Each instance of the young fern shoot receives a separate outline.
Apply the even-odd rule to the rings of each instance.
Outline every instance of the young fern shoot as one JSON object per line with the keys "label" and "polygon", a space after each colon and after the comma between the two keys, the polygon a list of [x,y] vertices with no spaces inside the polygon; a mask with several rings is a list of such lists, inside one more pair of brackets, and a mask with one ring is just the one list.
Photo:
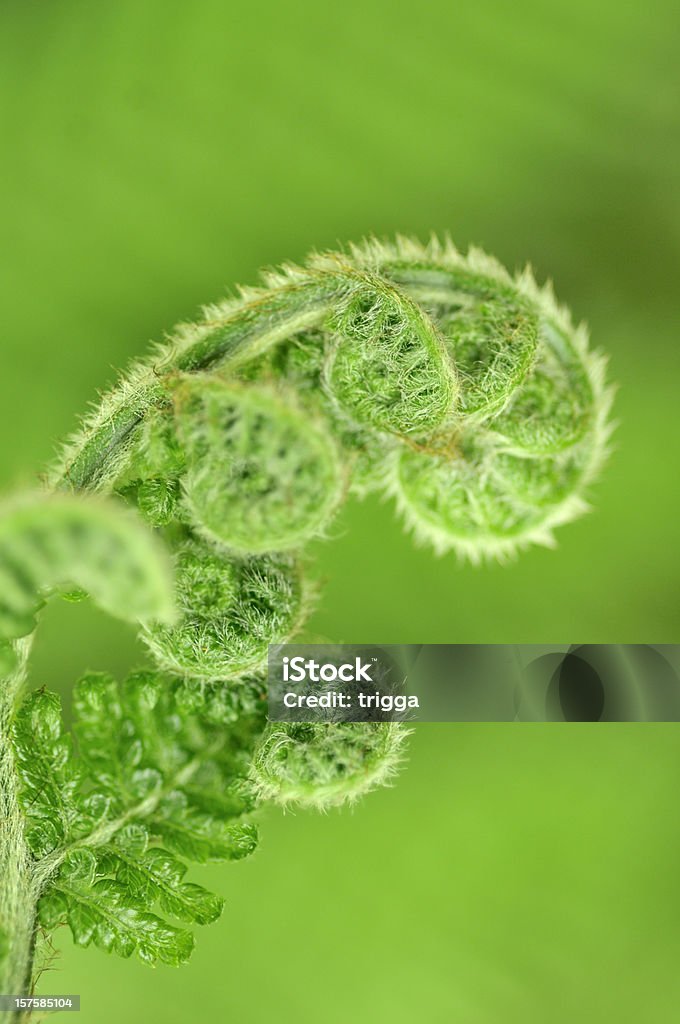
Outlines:
{"label": "young fern shoot", "polygon": [[[394,776],[407,734],[401,724],[267,725],[262,701],[268,645],[289,641],[303,626],[314,593],[305,549],[324,535],[346,497],[377,490],[393,498],[399,514],[419,541],[472,560],[506,559],[531,543],[553,544],[553,529],[586,511],[586,492],[606,456],[611,399],[602,357],[589,350],[586,334],[527,271],[513,278],[496,261],[475,250],[464,257],[450,243],[392,242],[370,241],[265,275],[263,286],[208,309],[197,324],[180,326],[148,359],[135,365],[64,448],[49,477],[49,493],[8,506],[0,518],[0,810],[0,991],[31,991],[36,940],[67,922],[76,941],[152,963],[183,963],[194,943],[186,924],[207,924],[220,914],[221,900],[184,879],[187,861],[234,859],[252,851],[257,837],[248,815],[262,799],[322,809],[355,799]],[[74,689],[72,731],[64,730],[58,698],[42,690],[22,696],[30,640],[41,601],[66,587],[79,587],[108,611],[136,622],[151,664],[121,683],[102,675],[85,675]]]}

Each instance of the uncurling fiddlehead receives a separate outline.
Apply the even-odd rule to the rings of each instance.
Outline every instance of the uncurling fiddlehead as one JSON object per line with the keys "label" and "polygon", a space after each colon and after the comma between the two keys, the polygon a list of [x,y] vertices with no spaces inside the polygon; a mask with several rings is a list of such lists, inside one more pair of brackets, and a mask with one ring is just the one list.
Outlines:
{"label": "uncurling fiddlehead", "polygon": [[324,530],[345,494],[375,489],[393,495],[407,526],[441,553],[451,549],[476,561],[491,555],[502,558],[531,543],[551,544],[553,528],[585,511],[585,492],[606,454],[611,389],[604,382],[604,358],[589,350],[584,327],[574,327],[567,311],[556,303],[549,287],[539,289],[528,270],[513,279],[496,261],[475,250],[463,257],[450,243],[424,246],[401,239],[392,245],[371,241],[342,253],[313,256],[306,267],[265,274],[265,288],[243,290],[239,298],[208,308],[201,323],[181,327],[147,364],[138,364],[67,448],[52,477],[59,487],[87,489],[125,488],[153,524],[176,520],[234,556],[300,548]]}
{"label": "uncurling fiddlehead", "polygon": [[[306,548],[325,535],[347,495],[377,491],[393,498],[408,529],[440,553],[453,551],[474,561],[508,557],[531,543],[551,544],[553,529],[585,511],[587,489],[606,455],[612,390],[605,383],[603,358],[589,350],[586,334],[527,271],[515,278],[478,250],[463,256],[449,243],[392,242],[370,241],[265,275],[263,286],[207,309],[199,323],[181,326],[109,394],[64,449],[48,480],[53,494],[0,515],[0,673],[14,680],[0,711],[0,799],[12,832],[0,856],[0,981],[19,985],[31,971],[35,905],[46,930],[66,919],[76,940],[153,962],[183,963],[193,943],[185,928],[163,921],[149,906],[185,922],[205,923],[219,915],[220,901],[184,880],[185,860],[230,859],[253,849],[255,830],[238,819],[260,799],[322,808],[350,801],[390,779],[401,758],[406,731],[401,723],[264,724],[262,696],[267,647],[291,639],[304,622],[312,597]],[[69,584],[82,587],[112,613],[135,619],[156,667],[118,684],[107,677],[87,675],[76,688],[73,736],[63,730],[57,697],[40,691],[18,704],[19,655],[42,597]],[[175,567],[175,600],[173,605],[159,536]],[[114,509],[115,499],[133,506],[149,527]]]}
{"label": "uncurling fiddlehead", "polygon": [[551,544],[553,529],[586,510],[585,492],[606,454],[611,393],[604,380],[604,358],[589,350],[584,327],[575,328],[548,288],[539,289],[528,270],[513,278],[493,259],[474,249],[464,257],[449,243],[420,244],[400,238],[392,244],[369,241],[342,252],[312,256],[306,265],[264,274],[264,286],[207,309],[198,324],[181,326],[147,362],[136,365],[65,449],[51,477],[57,489],[115,491],[133,503],[152,526],[160,528],[174,553],[180,618],[175,624],[145,624],[141,635],[160,667],[204,693],[222,684],[232,687],[263,672],[268,644],[285,642],[300,628],[310,603],[304,551],[309,542],[324,535],[347,494],[380,491],[392,497],[408,529],[438,552],[454,551],[472,560],[505,558],[531,543]]}
{"label": "uncurling fiddlehead", "polygon": [[322,810],[348,802],[353,803],[376,787],[387,784],[396,773],[403,757],[402,750],[409,732],[399,723],[342,723],[322,724],[281,722],[268,724],[255,752],[249,775],[259,799],[273,800],[284,806],[291,804]]}

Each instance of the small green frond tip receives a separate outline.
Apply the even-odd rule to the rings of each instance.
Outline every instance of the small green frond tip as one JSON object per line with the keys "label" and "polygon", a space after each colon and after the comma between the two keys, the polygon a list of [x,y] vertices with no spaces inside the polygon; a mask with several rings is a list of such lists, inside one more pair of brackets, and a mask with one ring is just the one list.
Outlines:
{"label": "small green frond tip", "polygon": [[128,621],[172,621],[174,613],[171,566],[164,546],[136,516],[119,502],[75,496],[34,494],[13,499],[0,508],[0,640],[9,640],[28,635],[35,629],[35,616],[47,597],[62,590],[77,587],[89,594],[93,601],[110,614]]}
{"label": "small green frond tip", "polygon": [[295,806],[323,811],[346,804],[352,804],[372,790],[390,783],[403,759],[405,742],[410,730],[400,723],[356,723],[306,724],[278,722],[268,725],[256,750],[250,772],[250,779],[259,798],[272,801],[284,807]]}

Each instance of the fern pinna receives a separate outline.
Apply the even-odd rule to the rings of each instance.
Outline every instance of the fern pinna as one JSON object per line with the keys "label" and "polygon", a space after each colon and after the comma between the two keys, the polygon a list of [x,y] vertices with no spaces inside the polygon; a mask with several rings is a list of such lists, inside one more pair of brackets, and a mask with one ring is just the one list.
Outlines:
{"label": "fern pinna", "polygon": [[[289,640],[302,628],[314,594],[304,548],[325,534],[347,496],[379,491],[393,498],[399,515],[417,540],[473,560],[510,557],[530,543],[552,544],[553,529],[586,510],[585,492],[606,455],[611,398],[602,357],[589,350],[585,333],[527,271],[515,277],[478,250],[463,256],[449,243],[397,240],[393,245],[372,241],[265,275],[263,286],[207,309],[198,323],[180,327],[98,404],[52,468],[45,492],[8,503],[0,520],[1,819],[0,870],[0,991],[22,993],[31,990],[36,943],[67,922],[76,941],[152,963],[182,964],[193,947],[189,926],[215,920],[221,900],[185,879],[187,862],[241,858],[254,848],[257,833],[248,815],[262,799],[322,808],[356,798],[394,774],[406,734],[400,724],[289,725],[264,721],[263,682],[268,645]],[[22,696],[31,638],[41,603],[51,594],[88,595],[109,612],[135,622],[150,654],[150,666],[122,681],[88,674],[74,686],[72,730],[64,730],[58,697],[42,690]]]}

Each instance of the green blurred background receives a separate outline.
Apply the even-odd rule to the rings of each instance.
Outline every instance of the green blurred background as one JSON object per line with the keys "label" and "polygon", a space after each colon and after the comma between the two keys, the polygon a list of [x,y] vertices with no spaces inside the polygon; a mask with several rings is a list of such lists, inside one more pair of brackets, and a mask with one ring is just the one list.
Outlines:
{"label": "green blurred background", "polygon": [[[677,642],[680,566],[678,538],[678,278],[680,249],[678,3],[581,0],[396,4],[382,0],[343,4],[153,0],[3,0],[0,15],[2,322],[0,480],[4,489],[30,482],[98,389],[152,339],[236,282],[253,282],[259,267],[366,234],[450,232],[461,246],[481,244],[513,268],[531,259],[539,277],[553,276],[560,297],[590,324],[595,343],[611,354],[611,376],[618,382],[616,451],[595,494],[595,513],[560,532],[558,551],[532,550],[512,567],[473,569],[410,547],[387,507],[372,503],[350,507],[318,561],[327,586],[312,627],[340,640],[363,642]],[[58,971],[43,978],[42,992],[82,992],[85,1021],[139,1023],[151,1019],[357,1023],[422,1021],[470,1024],[677,1021],[680,1000],[679,755],[677,726],[600,727],[442,725],[417,728],[408,768],[394,789],[374,795],[351,814],[265,814],[261,849],[249,862],[197,872],[228,899],[222,921],[200,933],[193,963],[182,971],[150,970],[73,947],[63,933]],[[84,667],[123,670],[140,655],[127,631],[82,606],[50,608],[37,648],[34,679],[65,691]]]}

